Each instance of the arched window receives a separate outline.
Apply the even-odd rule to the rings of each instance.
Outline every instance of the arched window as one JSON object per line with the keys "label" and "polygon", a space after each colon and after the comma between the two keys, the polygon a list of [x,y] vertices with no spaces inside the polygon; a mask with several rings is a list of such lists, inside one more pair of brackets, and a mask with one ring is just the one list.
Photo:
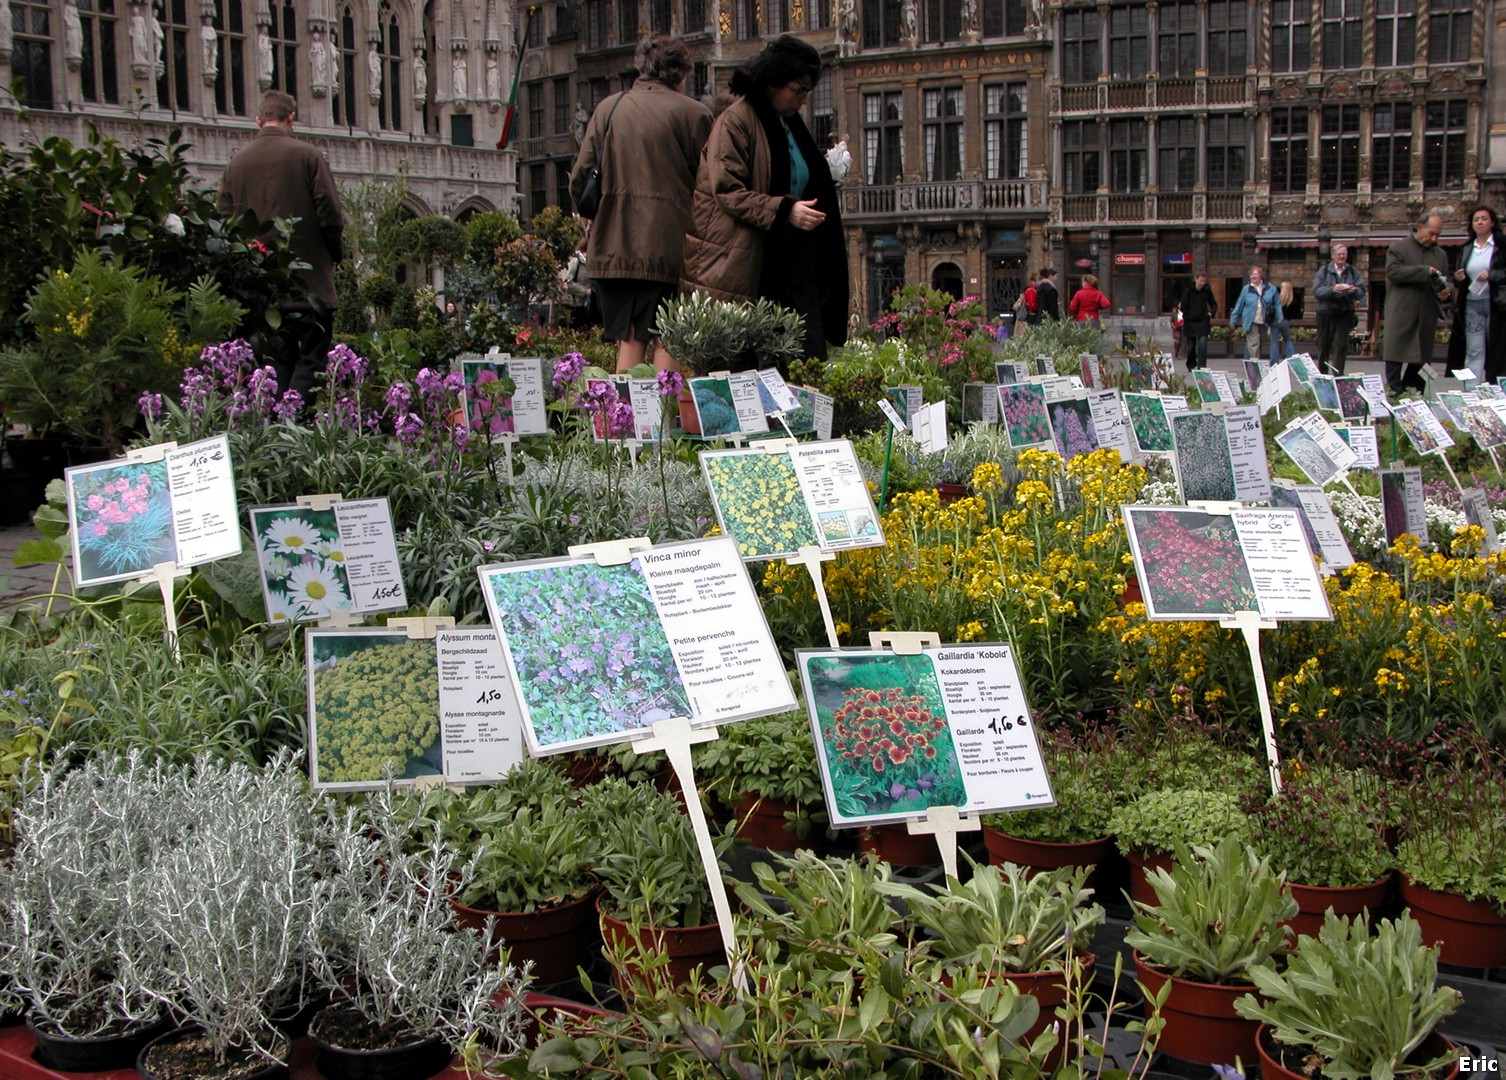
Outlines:
{"label": "arched window", "polygon": [[339,79],[337,88],[333,95],[332,105],[333,123],[354,127],[356,123],[356,33],[352,9],[348,6],[342,10],[337,33],[332,27],[331,38]]}
{"label": "arched window", "polygon": [[269,0],[269,11],[270,15],[269,36],[273,46],[272,87],[283,91],[297,99],[297,16],[293,3]]}
{"label": "arched window", "polygon": [[116,14],[116,0],[78,0],[77,6],[80,16],[82,35],[81,85],[84,101],[119,104],[119,83],[117,70],[116,37],[119,24]]}
{"label": "arched window", "polygon": [[246,116],[246,33],[241,0],[217,0],[213,27],[216,33],[215,43],[217,62],[215,85],[215,104],[217,113]]}
{"label": "arched window", "polygon": [[386,3],[379,8],[378,25],[379,38],[377,48],[382,74],[380,99],[378,105],[378,127],[391,130],[402,130],[406,128],[401,112],[403,68],[401,50],[401,40],[397,18]]}
{"label": "arched window", "polygon": [[164,10],[156,12],[165,34],[160,58],[163,67],[158,79],[157,94],[159,107],[170,110],[189,110],[194,107],[190,94],[189,48],[191,28],[189,24],[187,0],[164,0]]}

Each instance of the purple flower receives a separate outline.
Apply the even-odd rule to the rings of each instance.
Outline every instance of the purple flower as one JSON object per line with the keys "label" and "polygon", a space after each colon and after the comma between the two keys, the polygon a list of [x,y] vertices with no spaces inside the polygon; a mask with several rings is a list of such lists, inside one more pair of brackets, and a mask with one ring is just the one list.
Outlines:
{"label": "purple flower", "polygon": [[368,361],[356,353],[342,342],[327,353],[328,363],[328,377],[331,382],[348,382],[359,383],[364,379],[369,366]]}
{"label": "purple flower", "polygon": [[631,435],[634,430],[634,415],[631,403],[619,400],[612,404],[608,410],[607,417],[608,434],[610,438],[622,438]]}
{"label": "purple flower", "polygon": [[552,378],[552,384],[557,391],[565,386],[579,380],[586,366],[583,355],[578,352],[572,352],[567,354],[555,363]]}
{"label": "purple flower", "polygon": [[414,413],[408,412],[398,417],[394,426],[396,436],[404,446],[412,446],[424,429],[424,421]]}
{"label": "purple flower", "polygon": [[684,379],[679,371],[660,371],[656,377],[658,392],[664,396],[677,396],[684,388]]}
{"label": "purple flower", "polygon": [[273,414],[279,421],[288,421],[297,417],[304,404],[302,396],[297,390],[291,389],[285,391],[280,400],[273,408]]}
{"label": "purple flower", "polygon": [[412,396],[410,388],[406,382],[396,382],[390,386],[385,396],[386,405],[391,410],[398,413],[406,412],[410,408]]}
{"label": "purple flower", "polygon": [[898,799],[904,796],[907,790],[905,784],[896,782],[890,785],[889,793],[891,798]]}
{"label": "purple flower", "polygon": [[153,420],[158,419],[163,415],[164,409],[163,395],[147,391],[141,394],[138,400],[138,408],[142,415]]}

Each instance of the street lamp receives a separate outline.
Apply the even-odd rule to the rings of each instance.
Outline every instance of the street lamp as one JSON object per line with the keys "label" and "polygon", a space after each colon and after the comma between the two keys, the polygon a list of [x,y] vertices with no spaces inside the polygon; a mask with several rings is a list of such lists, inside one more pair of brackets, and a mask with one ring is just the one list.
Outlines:
{"label": "street lamp", "polygon": [[1326,223],[1320,225],[1317,235],[1319,262],[1325,262],[1330,258],[1332,237],[1331,232]]}

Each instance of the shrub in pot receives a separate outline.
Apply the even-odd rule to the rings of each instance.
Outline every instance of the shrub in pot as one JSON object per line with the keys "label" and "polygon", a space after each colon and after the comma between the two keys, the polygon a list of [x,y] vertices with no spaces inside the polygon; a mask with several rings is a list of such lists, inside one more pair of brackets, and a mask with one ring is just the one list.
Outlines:
{"label": "shrub in pot", "polygon": [[1156,898],[1154,903],[1133,902],[1134,924],[1124,939],[1134,950],[1138,976],[1153,998],[1168,981],[1172,986],[1163,1006],[1161,1049],[1179,1058],[1209,1064],[1253,1059],[1255,1024],[1239,1017],[1232,1008],[1236,999],[1251,989],[1249,970],[1285,954],[1291,932],[1284,922],[1296,914],[1296,903],[1286,891],[1283,877],[1241,839],[1227,835],[1214,846],[1178,847],[1172,868],[1148,870],[1147,878]]}
{"label": "shrub in pot", "polygon": [[1452,1063],[1457,1073],[1457,1051],[1434,1033],[1439,1024],[1456,1010],[1463,999],[1458,990],[1437,986],[1438,952],[1423,945],[1420,926],[1408,916],[1378,921],[1372,934],[1366,919],[1352,919],[1329,912],[1316,935],[1303,937],[1296,952],[1280,967],[1269,961],[1252,966],[1248,973],[1262,996],[1245,996],[1234,1004],[1240,1015],[1264,1024],[1258,1045],[1262,1075],[1269,1079],[1312,1075],[1315,1068],[1331,1080],[1391,1080],[1399,1073],[1427,1076]]}
{"label": "shrub in pot", "polygon": [[1409,825],[1395,856],[1401,873],[1401,896],[1422,926],[1424,942],[1440,944],[1443,962],[1476,968],[1506,965],[1506,808],[1500,807],[1501,794],[1479,800],[1468,813],[1451,811],[1435,815],[1432,821],[1418,820]]}
{"label": "shrub in pot", "polygon": [[718,300],[705,293],[694,293],[662,303],[655,318],[661,344],[683,368],[697,375],[727,369],[740,362],[758,367],[778,367],[782,371],[804,352],[804,317],[769,300],[742,302]]}
{"label": "shrub in pot", "polygon": [[448,899],[453,889],[464,889],[470,870],[435,827],[426,846],[416,850],[406,842],[389,791],[368,802],[367,814],[349,811],[329,851],[325,906],[311,967],[321,981],[335,990],[335,1000],[315,1017],[309,1031],[319,1049],[318,1067],[327,1080],[355,1080],[381,1068],[386,1075],[427,1076],[444,1067],[461,1049],[511,1056],[521,1048],[523,1021],[516,970],[495,960],[495,925],[489,922],[482,931],[459,927]]}
{"label": "shrub in pot", "polygon": [[861,965],[864,959],[887,954],[898,940],[894,930],[900,918],[884,899],[893,883],[890,865],[869,855],[856,858],[822,857],[808,850],[789,855],[778,855],[773,862],[753,865],[754,883],[739,882],[735,893],[752,918],[739,926],[751,942],[756,959],[788,965],[803,976],[815,971],[848,971]]}
{"label": "shrub in pot", "polygon": [[1175,788],[1150,792],[1116,808],[1109,817],[1108,828],[1131,865],[1131,899],[1145,903],[1152,898],[1146,878],[1149,869],[1169,866],[1178,847],[1213,846],[1227,836],[1244,843],[1250,836],[1249,820],[1236,796],[1227,792],[1196,788]]}
{"label": "shrub in pot", "polygon": [[826,824],[823,792],[813,743],[805,714],[797,711],[726,726],[718,739],[697,748],[697,773],[707,777],[702,788],[716,792],[723,803],[732,808],[737,833],[756,846],[771,850],[790,851],[813,840],[813,826]]}

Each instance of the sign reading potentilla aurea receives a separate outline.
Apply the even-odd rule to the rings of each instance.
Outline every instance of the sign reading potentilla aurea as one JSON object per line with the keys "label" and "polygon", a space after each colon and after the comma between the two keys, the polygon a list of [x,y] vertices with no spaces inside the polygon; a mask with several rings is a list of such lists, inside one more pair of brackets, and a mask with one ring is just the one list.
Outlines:
{"label": "sign reading potentilla aurea", "polygon": [[1014,654],[1006,643],[972,643],[937,647],[906,655],[879,649],[797,650],[797,657],[831,821],[837,828],[922,818],[934,807],[954,807],[967,814],[1052,806],[1054,801]]}

